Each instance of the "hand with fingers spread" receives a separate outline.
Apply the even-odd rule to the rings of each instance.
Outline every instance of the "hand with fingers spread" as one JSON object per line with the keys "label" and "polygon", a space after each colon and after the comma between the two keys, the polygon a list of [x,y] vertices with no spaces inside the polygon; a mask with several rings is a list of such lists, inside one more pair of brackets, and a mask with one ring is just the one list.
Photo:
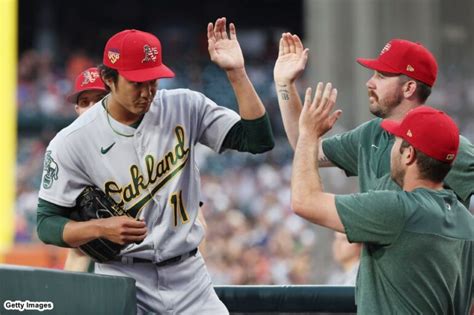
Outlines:
{"label": "hand with fingers spread", "polygon": [[300,39],[297,35],[293,35],[289,33],[284,33],[280,39],[278,59],[275,64],[274,71],[274,79],[277,84],[286,84],[293,83],[304,71],[308,58],[308,48],[304,48]]}
{"label": "hand with fingers spread", "polygon": [[224,17],[216,20],[215,24],[209,23],[207,28],[208,44],[208,48],[211,60],[221,68],[226,71],[244,68],[244,58],[239,44],[237,40],[235,24],[231,23],[229,25],[229,34],[227,33],[226,26],[226,18]]}
{"label": "hand with fingers spread", "polygon": [[327,83],[323,91],[323,83],[319,82],[316,88],[316,92],[312,100],[312,88],[307,88],[305,95],[304,105],[299,120],[299,131],[300,137],[320,138],[330,130],[343,112],[340,110],[333,111],[337,97],[337,90],[333,88],[331,83]]}

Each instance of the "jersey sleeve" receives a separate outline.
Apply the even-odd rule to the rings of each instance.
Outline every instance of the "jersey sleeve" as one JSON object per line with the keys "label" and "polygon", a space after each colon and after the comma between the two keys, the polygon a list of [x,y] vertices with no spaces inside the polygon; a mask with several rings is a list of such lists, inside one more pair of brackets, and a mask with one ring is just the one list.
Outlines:
{"label": "jersey sleeve", "polygon": [[75,205],[75,200],[85,186],[90,185],[90,180],[83,170],[84,168],[77,159],[74,159],[73,156],[80,156],[72,151],[81,149],[79,148],[74,148],[66,142],[64,138],[55,138],[50,144],[46,151],[43,165],[43,169],[41,185],[39,193],[39,197],[44,200],[59,206],[67,207],[71,207]]}
{"label": "jersey sleeve", "polygon": [[261,153],[271,150],[274,146],[274,139],[269,117],[266,112],[263,116],[254,120],[246,120],[242,119],[235,124],[234,125],[227,134],[221,147],[221,152],[226,149],[231,149],[243,152],[249,152],[254,154]]}
{"label": "jersey sleeve", "polygon": [[66,247],[70,247],[63,239],[63,231],[65,226],[69,221],[68,217],[73,208],[60,207],[60,206],[50,203],[40,198],[38,202],[37,213],[37,234],[40,240],[47,244],[52,244],[57,246]]}
{"label": "jersey sleeve", "polygon": [[380,191],[371,191],[366,193],[346,195],[338,195],[335,200],[337,211],[345,229],[349,242],[362,242],[373,243],[381,245],[389,245],[397,239],[405,225],[406,219],[405,208],[400,196],[404,192]]}
{"label": "jersey sleeve", "polygon": [[217,152],[221,152],[221,147],[227,134],[232,127],[240,120],[240,116],[235,112],[225,107],[217,105],[215,102],[200,93],[195,93],[199,101],[198,112],[199,119],[198,120],[198,142],[207,146]]}
{"label": "jersey sleeve", "polygon": [[363,134],[371,122],[367,122],[350,131],[324,139],[322,143],[322,146],[324,154],[328,159],[338,167],[344,170],[347,176],[358,176],[358,152]]}
{"label": "jersey sleeve", "polygon": [[469,199],[474,193],[474,146],[466,138],[461,136],[460,139],[460,144],[458,154],[452,168],[445,179],[445,183],[448,188],[452,189],[465,205],[469,208]]}

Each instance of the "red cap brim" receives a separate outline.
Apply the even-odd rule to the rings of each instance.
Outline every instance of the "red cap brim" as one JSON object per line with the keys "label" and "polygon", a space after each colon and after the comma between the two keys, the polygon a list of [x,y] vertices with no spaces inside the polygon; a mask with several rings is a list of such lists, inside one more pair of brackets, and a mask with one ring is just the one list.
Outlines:
{"label": "red cap brim", "polygon": [[384,119],[381,123],[381,127],[388,132],[394,135],[399,137],[403,137],[402,132],[400,129],[401,122],[400,124],[399,122],[392,120]]}
{"label": "red cap brim", "polygon": [[66,100],[71,103],[76,104],[77,104],[79,94],[86,91],[101,91],[105,93],[107,93],[107,90],[102,88],[85,88],[85,89],[77,91],[74,93],[67,96]]}
{"label": "red cap brim", "polygon": [[152,68],[141,69],[135,70],[118,70],[119,74],[123,76],[127,80],[135,82],[143,82],[157,79],[162,78],[172,78],[176,76],[173,71],[163,64],[160,65],[160,66]]}
{"label": "red cap brim", "polygon": [[397,70],[381,62],[377,59],[371,59],[357,58],[356,61],[361,65],[367,68],[381,72],[391,73],[396,74],[401,73]]}

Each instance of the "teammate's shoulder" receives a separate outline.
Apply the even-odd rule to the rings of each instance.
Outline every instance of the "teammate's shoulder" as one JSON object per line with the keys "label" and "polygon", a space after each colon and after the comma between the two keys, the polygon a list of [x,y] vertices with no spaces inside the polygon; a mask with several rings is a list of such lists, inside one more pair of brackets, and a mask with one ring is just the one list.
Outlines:
{"label": "teammate's shoulder", "polygon": [[379,118],[374,118],[359,125],[350,131],[351,134],[355,134],[360,135],[363,139],[367,137],[375,137],[383,132],[383,130],[380,126],[382,120]]}
{"label": "teammate's shoulder", "polygon": [[[474,161],[474,145],[466,138],[462,136],[460,136],[460,140],[458,154],[454,163],[454,167],[457,168],[459,165],[464,164],[469,165],[473,165]],[[470,166],[467,168],[471,168]]]}
{"label": "teammate's shoulder", "polygon": [[361,126],[365,126],[366,128],[379,129],[381,125],[382,119],[377,117],[376,117],[362,124]]}
{"label": "teammate's shoulder", "polygon": [[460,135],[460,149],[463,150],[470,152],[472,154],[474,154],[474,146],[472,142],[464,136]]}

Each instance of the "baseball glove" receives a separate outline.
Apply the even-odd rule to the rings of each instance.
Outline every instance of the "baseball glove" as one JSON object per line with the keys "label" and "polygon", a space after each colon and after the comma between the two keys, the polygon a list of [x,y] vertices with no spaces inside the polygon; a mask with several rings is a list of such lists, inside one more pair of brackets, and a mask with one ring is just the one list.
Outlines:
{"label": "baseball glove", "polygon": [[[93,219],[110,218],[108,217],[117,216],[128,215],[128,213],[118,206],[114,200],[96,187],[88,186],[83,191],[76,200],[76,206],[74,211],[70,215],[70,219],[77,221],[87,221]],[[80,250],[97,262],[101,263],[111,260],[117,256],[125,245],[121,245],[104,238],[98,238],[80,246],[79,245]]]}

